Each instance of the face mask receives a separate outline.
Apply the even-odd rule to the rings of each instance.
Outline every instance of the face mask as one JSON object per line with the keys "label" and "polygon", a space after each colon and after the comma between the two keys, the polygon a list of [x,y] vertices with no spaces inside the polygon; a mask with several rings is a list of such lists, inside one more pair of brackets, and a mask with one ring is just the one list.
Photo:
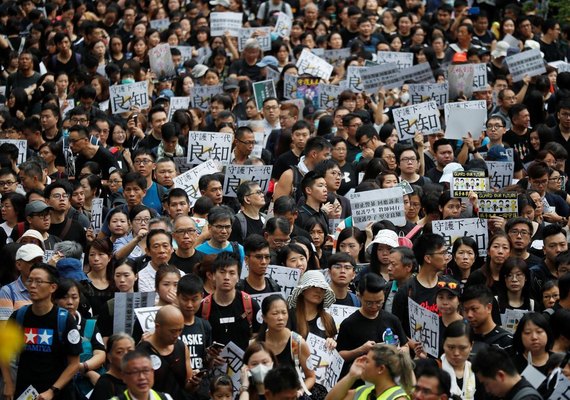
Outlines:
{"label": "face mask", "polygon": [[263,383],[266,376],[269,371],[273,368],[273,364],[268,365],[260,364],[250,370],[251,375],[255,383]]}
{"label": "face mask", "polygon": [[135,79],[133,78],[123,78],[121,82],[122,84],[126,84],[135,83]]}
{"label": "face mask", "polygon": [[271,40],[272,42],[276,41],[279,37],[279,34],[275,32],[271,32],[270,35]]}
{"label": "face mask", "polygon": [[405,93],[401,93],[400,98],[400,102],[404,104],[409,102],[410,97],[409,92],[403,92]]}

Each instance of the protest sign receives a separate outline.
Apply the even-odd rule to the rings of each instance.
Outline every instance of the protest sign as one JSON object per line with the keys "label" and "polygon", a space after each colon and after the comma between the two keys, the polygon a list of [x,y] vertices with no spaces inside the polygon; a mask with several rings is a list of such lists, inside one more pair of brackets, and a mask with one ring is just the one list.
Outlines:
{"label": "protest sign", "polygon": [[150,107],[150,103],[148,95],[148,81],[144,81],[118,85],[112,85],[109,87],[111,107],[112,114],[117,114],[131,111],[135,107],[139,110],[143,110]]}
{"label": "protest sign", "polygon": [[195,50],[197,54],[195,58],[198,63],[201,64],[206,64],[210,57],[212,53],[212,51],[210,47],[199,47]]}
{"label": "protest sign", "polygon": [[444,116],[445,124],[448,125],[449,116],[453,109],[462,108],[472,110],[486,110],[486,102],[483,100],[476,100],[474,101],[456,102],[444,104]]}
{"label": "protest sign", "polygon": [[483,63],[473,64],[473,87],[472,91],[474,92],[486,90],[488,82],[487,77],[487,64]]}
{"label": "protest sign", "polygon": [[210,35],[213,37],[220,36],[224,36],[226,32],[229,32],[231,36],[238,37],[243,24],[243,13],[225,12],[211,12],[210,15]]}
{"label": "protest sign", "polygon": [[488,179],[484,171],[453,171],[453,177],[451,181],[451,189],[452,197],[457,198],[467,198],[470,191],[479,192],[484,192],[488,190]]}
{"label": "protest sign", "polygon": [[445,133],[445,138],[462,140],[463,137],[467,137],[470,133],[473,139],[479,139],[479,138],[485,129],[485,124],[487,117],[487,110],[477,109],[452,108],[448,114],[447,123]]}
{"label": "protest sign", "polygon": [[341,324],[344,320],[355,312],[359,309],[359,307],[339,305],[340,304],[333,304],[326,310],[333,318],[338,331]]}
{"label": "protest sign", "polygon": [[192,168],[192,164],[187,163],[187,157],[185,156],[183,157],[172,157],[172,159],[176,165],[177,171],[181,174],[191,169]]}
{"label": "protest sign", "polygon": [[476,241],[478,246],[479,256],[483,257],[486,256],[487,250],[488,239],[487,220],[478,218],[467,218],[463,219],[454,219],[438,220],[432,221],[432,232],[443,236],[446,242],[449,252],[451,252],[453,244],[456,239],[463,237],[469,237]]}
{"label": "protest sign", "polygon": [[191,46],[172,46],[172,47],[177,49],[180,51],[181,55],[181,61],[183,62],[192,59],[192,53],[193,47]]}
{"label": "protest sign", "polygon": [[273,80],[263,80],[265,81],[254,82],[253,85],[254,95],[256,106],[258,111],[262,109],[264,100],[269,97],[276,97],[275,84]]}
{"label": "protest sign", "polygon": [[333,70],[333,66],[328,63],[314,54],[308,49],[303,49],[303,50],[296,64],[298,70],[298,74],[301,75],[306,74],[323,79],[328,80],[331,75]]}
{"label": "protest sign", "polygon": [[486,161],[488,169],[489,175],[489,182],[490,188],[495,189],[493,188],[499,189],[503,188],[512,184],[513,177],[514,173],[514,161]]}
{"label": "protest sign", "polygon": [[361,72],[364,71],[364,67],[356,66],[349,66],[347,70],[346,76],[348,88],[350,90],[358,93],[363,91],[363,87],[361,75]]}
{"label": "protest sign", "polygon": [[544,74],[546,71],[543,58],[539,49],[533,49],[531,50],[527,50],[522,52],[505,58],[505,60],[512,78],[513,82],[517,82],[522,81],[525,75],[531,77]]}
{"label": "protest sign", "polygon": [[232,197],[237,197],[237,188],[242,182],[251,181],[258,183],[263,193],[267,193],[267,189],[270,181],[273,167],[272,165],[239,165],[231,164],[226,166],[224,177],[223,190],[223,196]]}
{"label": "protest sign", "polygon": [[195,202],[201,195],[198,186],[198,182],[201,176],[208,174],[212,174],[220,171],[213,160],[209,158],[209,160],[197,166],[174,178],[174,187],[181,188],[185,190],[189,197],[191,208]]}
{"label": "protest sign", "polygon": [[75,100],[70,98],[62,101],[61,99],[59,100],[60,106],[61,109],[67,102],[67,104],[63,109],[61,112],[62,117],[63,116],[67,116],[67,113],[74,108],[75,108]]}
{"label": "protest sign", "polygon": [[394,124],[399,135],[399,141],[413,138],[416,132],[420,132],[424,135],[436,133],[441,130],[438,107],[435,101],[430,101],[403,107],[396,108],[392,110],[394,120]]}
{"label": "protest sign", "polygon": [[343,90],[342,88],[337,85],[333,85],[325,84],[321,82],[318,86],[318,103],[317,108],[330,110],[336,108],[338,105],[338,97]]}
{"label": "protest sign", "polygon": [[388,63],[364,68],[360,72],[360,77],[362,81],[362,87],[365,92],[370,94],[374,94],[382,87],[385,89],[390,89],[401,86],[403,82],[401,78],[397,64],[393,63]]}
{"label": "protest sign", "polygon": [[444,108],[444,104],[448,102],[448,95],[449,87],[447,82],[442,84],[434,83],[412,84],[408,85],[410,96],[411,104],[417,104],[429,101],[435,101],[439,110]]}
{"label": "protest sign", "polygon": [[425,351],[430,355],[438,359],[439,347],[439,317],[437,313],[432,312],[421,306],[412,299],[408,297],[409,325],[412,339],[422,344]]}
{"label": "protest sign", "polygon": [[387,189],[378,189],[370,191],[349,194],[348,196],[352,209],[352,213],[353,225],[361,229],[365,228],[370,222],[374,222],[382,220],[389,220],[397,226],[402,226],[406,223],[404,211],[402,188],[389,188]]}
{"label": "protest sign", "polygon": [[311,101],[315,107],[318,105],[318,87],[320,80],[319,78],[307,77],[297,77],[296,89],[297,87],[296,94],[297,98],[300,99]]}
{"label": "protest sign", "polygon": [[96,236],[101,230],[103,219],[103,206],[104,198],[92,198],[92,204],[91,215],[90,226],[93,230]]}
{"label": "protest sign", "polygon": [[293,290],[297,285],[301,276],[301,271],[298,269],[281,266],[273,265],[269,265],[266,271],[265,276],[272,279],[280,285],[283,292],[287,298],[291,294]]}
{"label": "protest sign", "polygon": [[570,72],[570,64],[566,62],[562,61],[553,61],[555,62],[551,62],[548,64],[554,68],[556,68],[558,73],[566,72]]}
{"label": "protest sign", "polygon": [[502,327],[511,333],[515,332],[522,317],[529,312],[529,310],[511,309],[507,308],[504,313],[501,317],[502,323]]}
{"label": "protest sign", "polygon": [[473,91],[473,87],[474,71],[473,64],[461,64],[457,65],[449,65],[448,70],[449,94],[449,98],[453,101],[459,97],[471,98]]}
{"label": "protest sign", "polygon": [[209,109],[211,97],[215,95],[223,92],[223,88],[221,84],[217,85],[209,86],[195,86],[190,89],[190,102],[194,108],[196,107],[203,111],[208,111]]}
{"label": "protest sign", "polygon": [[150,332],[154,332],[155,328],[155,320],[156,314],[161,307],[159,306],[152,306],[150,307],[145,307],[135,308],[134,311],[141,327],[144,333]]}
{"label": "protest sign", "polygon": [[311,352],[309,359],[307,361],[307,365],[309,369],[315,372],[316,382],[317,383],[323,386],[330,392],[340,377],[344,361],[344,360],[336,350],[330,350],[326,345],[326,339],[320,337],[312,333],[309,333],[306,340]]}
{"label": "protest sign", "polygon": [[226,361],[226,363],[215,368],[213,372],[214,376],[220,375],[220,372],[226,375],[231,379],[232,385],[233,398],[237,397],[242,382],[240,381],[241,375],[240,371],[243,366],[243,359],[244,353],[243,349],[239,348],[234,342],[230,341],[220,353],[219,357],[220,357]]}
{"label": "protest sign", "polygon": [[263,51],[267,51],[271,50],[271,36],[270,36],[272,29],[271,27],[259,27],[255,28],[241,28],[239,32],[238,41],[238,47],[239,51],[243,51],[245,46],[246,41],[251,38],[255,38]]}
{"label": "protest sign", "polygon": [[283,84],[284,91],[283,96],[287,99],[296,99],[297,97],[297,80],[299,77],[295,75],[285,74],[284,77],[284,86]]}
{"label": "protest sign", "polygon": [[377,51],[377,59],[376,64],[394,63],[398,65],[398,69],[402,70],[413,66],[413,62],[414,54],[409,52],[404,52],[382,51]]}
{"label": "protest sign", "polygon": [[555,388],[553,392],[547,400],[570,400],[570,380],[564,375],[560,369],[557,372],[556,379]]}
{"label": "protest sign", "polygon": [[39,398],[39,392],[31,385],[27,387],[27,389],[15,400],[35,400]]}
{"label": "protest sign", "polygon": [[275,83],[276,84],[279,82],[280,78],[280,73],[272,68],[266,68],[265,71],[266,71],[267,79],[273,80]]}
{"label": "protest sign", "polygon": [[18,165],[26,161],[27,157],[27,140],[7,139],[0,139],[0,145],[7,143],[15,145],[18,149],[18,154],[17,163]]}
{"label": "protest sign", "polygon": [[399,71],[399,81],[405,83],[435,83],[433,72],[429,63],[421,63]]}
{"label": "protest sign", "polygon": [[186,96],[175,96],[170,98],[169,108],[168,113],[168,121],[171,121],[172,117],[172,116],[176,110],[187,110],[190,106],[190,97]]}
{"label": "protest sign", "polygon": [[334,49],[324,50],[323,57],[328,63],[334,66],[338,66],[344,63],[344,62],[350,55],[350,48],[343,48],[341,49]]}
{"label": "protest sign", "polygon": [[129,293],[117,292],[114,296],[114,307],[113,330],[114,334],[122,332],[132,334],[134,323],[136,316],[134,310],[137,308],[154,306],[156,293],[154,292],[141,292]]}
{"label": "protest sign", "polygon": [[234,136],[230,133],[205,132],[197,131],[190,131],[188,135],[188,145],[187,162],[190,164],[199,164],[211,160],[216,161],[222,164],[229,164],[231,157],[231,149]]}
{"label": "protest sign", "polygon": [[503,41],[507,42],[509,45],[509,47],[514,47],[518,48],[519,46],[519,40],[510,34],[506,33],[508,34],[505,34],[502,40]]}
{"label": "protest sign", "polygon": [[504,193],[488,192],[486,193],[479,193],[478,198],[479,209],[478,218],[489,218],[493,216],[499,216],[506,219],[518,217],[518,210],[517,193]]}
{"label": "protest sign", "polygon": [[407,181],[403,179],[399,183],[394,186],[396,187],[400,187],[402,190],[404,195],[407,195],[413,193],[414,190],[408,181]]}
{"label": "protest sign", "polygon": [[158,79],[171,79],[176,77],[176,71],[175,66],[173,62],[172,57],[170,50],[170,46],[166,43],[162,43],[149,50],[148,52],[151,71],[153,71]]}
{"label": "protest sign", "polygon": [[167,30],[170,24],[170,22],[169,18],[164,18],[160,19],[157,19],[149,21],[150,27],[159,31],[160,32]]}
{"label": "protest sign", "polygon": [[274,31],[282,38],[288,38],[290,35],[293,20],[287,14],[283,12],[279,12]]}

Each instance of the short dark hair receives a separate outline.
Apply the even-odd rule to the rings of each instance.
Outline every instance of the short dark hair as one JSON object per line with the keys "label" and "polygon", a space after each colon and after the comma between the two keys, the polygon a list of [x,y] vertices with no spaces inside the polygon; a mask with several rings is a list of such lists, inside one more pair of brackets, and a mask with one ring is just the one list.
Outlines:
{"label": "short dark hair", "polygon": [[200,191],[204,191],[207,190],[209,183],[213,181],[217,181],[223,184],[223,183],[220,179],[218,174],[208,174],[201,176],[198,182],[198,186]]}
{"label": "short dark hair", "polygon": [[531,234],[532,234],[533,230],[532,222],[528,219],[523,217],[515,217],[517,218],[510,219],[506,222],[505,229],[507,233],[514,227],[514,225],[520,224],[524,224],[528,227]]}
{"label": "short dark hair", "polygon": [[354,266],[356,266],[356,262],[353,257],[349,254],[344,252],[335,252],[337,253],[331,255],[328,259],[328,268],[329,268],[333,267],[331,266],[340,262],[347,262]]}
{"label": "short dark hair", "polygon": [[278,230],[284,233],[289,234],[291,228],[290,224],[288,220],[282,217],[274,217],[267,220],[263,231],[272,234]]}
{"label": "short dark hair", "polygon": [[263,236],[256,234],[252,234],[247,237],[244,241],[243,245],[246,256],[253,252],[259,251],[266,248],[269,248],[269,244]]}
{"label": "short dark hair", "polygon": [[162,229],[153,229],[148,232],[148,233],[146,237],[146,244],[147,248],[151,248],[151,239],[155,236],[162,234],[167,236],[169,238],[169,242],[172,246],[172,234]]}
{"label": "short dark hair", "polygon": [[51,183],[47,186],[45,187],[44,192],[44,196],[46,199],[50,197],[53,190],[59,188],[63,189],[68,196],[71,196],[73,191],[72,186],[66,181],[60,180],[56,180]]}
{"label": "short dark hair", "polygon": [[438,381],[438,389],[439,395],[446,394],[449,398],[451,395],[451,378],[448,372],[440,368],[431,365],[423,367],[416,372],[416,380],[423,376],[431,378],[436,378]]}
{"label": "short dark hair", "polygon": [[189,197],[187,193],[184,189],[180,188],[171,188],[164,198],[164,200],[168,203],[170,203],[171,199],[176,198],[183,197],[189,204]]}
{"label": "short dark hair", "polygon": [[221,220],[229,219],[231,224],[233,224],[235,217],[233,210],[227,206],[221,205],[210,210],[207,219],[209,224],[212,225]]}
{"label": "short dark hair", "polygon": [[146,359],[150,361],[151,361],[150,355],[148,355],[145,351],[136,349],[126,353],[121,361],[121,370],[124,371],[127,365],[130,361],[142,358]]}
{"label": "short dark hair", "polygon": [[245,197],[249,195],[254,187],[259,185],[258,182],[254,181],[244,181],[238,186],[236,190],[236,194],[238,201],[240,205],[244,205],[245,203]]}
{"label": "short dark hair", "polygon": [[147,182],[145,178],[138,172],[129,172],[124,176],[123,181],[123,188],[125,188],[128,184],[133,183],[134,183],[140,188],[143,190],[147,190]]}
{"label": "short dark hair", "polygon": [[482,305],[492,304],[494,298],[491,289],[485,285],[479,284],[481,285],[471,285],[465,287],[461,296],[461,303],[473,300],[478,300]]}
{"label": "short dark hair", "polygon": [[265,389],[274,394],[282,393],[282,392],[290,390],[299,390],[301,386],[297,372],[290,366],[284,365],[280,365],[268,371],[264,381]]}
{"label": "short dark hair", "polygon": [[238,275],[240,271],[241,273],[240,261],[234,257],[232,253],[226,251],[222,251],[222,252],[218,254],[212,265],[212,271],[210,272],[215,272],[219,270],[227,267],[234,266],[234,265],[238,267]]}
{"label": "short dark hair", "polygon": [[359,282],[358,287],[358,291],[361,296],[367,291],[371,293],[378,293],[384,290],[385,286],[385,280],[379,275],[375,273],[368,273],[363,276]]}
{"label": "short dark hair", "polygon": [[546,175],[549,175],[549,169],[550,169],[546,163],[541,161],[536,161],[532,163],[531,163],[527,170],[528,176],[533,179],[538,179]]}
{"label": "short dark hair", "polygon": [[441,138],[443,139],[439,139],[434,142],[432,148],[433,146],[433,151],[435,154],[440,146],[450,145],[453,149],[453,145],[452,143],[449,139]]}
{"label": "short dark hair", "polygon": [[294,213],[298,211],[297,204],[294,199],[290,196],[280,196],[274,203],[274,215],[281,215],[285,214],[289,212],[293,212]]}
{"label": "short dark hair", "polygon": [[413,245],[413,252],[417,261],[419,265],[423,264],[425,260],[425,256],[436,251],[442,247],[446,245],[445,239],[441,235],[435,234],[421,234],[416,240]]}
{"label": "short dark hair", "polygon": [[310,171],[306,173],[301,182],[301,187],[302,193],[306,196],[306,189],[310,187],[314,184],[316,180],[320,179],[324,179],[324,175],[321,174],[314,171]]}
{"label": "short dark hair", "polygon": [[516,376],[518,373],[516,368],[508,353],[504,350],[495,346],[489,346],[478,351],[472,363],[472,368],[473,372],[487,378],[495,378],[498,372],[502,371],[510,376]]}
{"label": "short dark hair", "polygon": [[195,274],[191,273],[183,276],[179,281],[177,287],[177,295],[186,295],[203,294],[203,282],[201,278]]}
{"label": "short dark hair", "polygon": [[328,149],[332,148],[332,146],[328,140],[323,137],[317,136],[310,138],[307,142],[305,148],[305,154],[308,155],[311,151],[315,151],[320,152],[326,149]]}
{"label": "short dark hair", "polygon": [[30,269],[30,272],[39,269],[43,270],[48,274],[48,278],[51,283],[56,283],[54,284],[59,285],[59,273],[57,269],[49,264],[42,262],[34,264]]}
{"label": "short dark hair", "polygon": [[545,316],[540,313],[531,311],[527,313],[520,319],[516,330],[513,336],[513,343],[512,341],[513,348],[516,354],[526,354],[522,340],[522,336],[525,326],[529,322],[531,322],[541,329],[543,329],[547,336],[546,350],[547,352],[552,348],[553,342],[553,336],[551,328],[548,321]]}

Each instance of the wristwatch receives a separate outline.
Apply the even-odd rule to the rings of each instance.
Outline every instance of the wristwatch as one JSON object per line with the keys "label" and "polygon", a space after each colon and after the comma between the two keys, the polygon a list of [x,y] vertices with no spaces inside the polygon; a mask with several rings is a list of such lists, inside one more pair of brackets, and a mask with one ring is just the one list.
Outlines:
{"label": "wristwatch", "polygon": [[61,389],[54,386],[51,386],[50,388],[52,391],[54,395],[54,397],[57,397],[59,394],[61,390]]}

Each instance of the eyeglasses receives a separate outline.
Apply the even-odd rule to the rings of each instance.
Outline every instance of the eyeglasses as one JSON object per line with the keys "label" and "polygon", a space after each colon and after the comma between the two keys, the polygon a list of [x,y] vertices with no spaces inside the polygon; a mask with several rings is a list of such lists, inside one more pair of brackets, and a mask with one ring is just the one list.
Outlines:
{"label": "eyeglasses", "polygon": [[231,230],[232,226],[233,225],[213,225],[211,226],[218,230],[227,230],[225,231]]}
{"label": "eyeglasses", "polygon": [[448,254],[448,249],[445,249],[438,252],[429,253],[428,255],[441,255],[445,257],[450,256],[449,252]]}
{"label": "eyeglasses", "polygon": [[400,159],[401,162],[406,163],[412,163],[417,161],[417,158],[415,157],[404,157]]}
{"label": "eyeglasses", "polygon": [[384,300],[380,300],[382,301],[363,301],[364,305],[367,307],[379,306],[380,308],[384,302]]}
{"label": "eyeglasses", "polygon": [[453,290],[457,289],[458,285],[456,282],[439,281],[437,284],[437,287],[442,288],[448,288],[452,290]]}
{"label": "eyeglasses", "polygon": [[559,114],[561,118],[570,118],[570,113],[566,112],[560,112]]}
{"label": "eyeglasses", "polygon": [[511,235],[516,237],[519,236],[519,235],[523,237],[531,235],[530,234],[530,232],[525,230],[519,230],[513,229],[508,232],[510,236]]}
{"label": "eyeglasses", "polygon": [[272,239],[273,242],[278,245],[286,245],[290,243],[290,239]]}
{"label": "eyeglasses", "polygon": [[265,193],[261,190],[256,190],[258,191],[255,191],[246,195],[246,196],[257,195],[262,195]]}
{"label": "eyeglasses", "polygon": [[31,214],[31,217],[37,217],[45,219],[50,217],[50,215],[49,211],[45,211],[47,212],[37,213],[35,213]]}
{"label": "eyeglasses", "polygon": [[238,139],[237,140],[237,141],[245,145],[249,146],[251,145],[255,145],[256,142],[253,140],[249,141],[245,141]]}
{"label": "eyeglasses", "polygon": [[549,181],[552,182],[558,182],[562,180],[562,177],[558,176],[560,177],[557,177],[549,178]]}
{"label": "eyeglasses", "polygon": [[329,172],[333,177],[337,177],[342,175],[341,171],[332,170]]}
{"label": "eyeglasses", "polygon": [[349,270],[353,270],[354,268],[355,267],[349,264],[348,265],[344,264],[334,264],[330,267],[333,269],[339,270],[342,269]]}
{"label": "eyeglasses", "polygon": [[147,165],[153,163],[153,160],[145,159],[136,159],[138,160],[134,160],[134,164],[137,165],[142,165],[140,164]]}
{"label": "eyeglasses", "polygon": [[416,393],[421,394],[424,396],[439,395],[438,393],[434,393],[431,389],[427,388],[424,388],[420,386],[417,385],[413,387],[413,393]]}
{"label": "eyeglasses", "polygon": [[70,120],[71,122],[76,124],[79,123],[87,123],[88,121],[88,119],[86,118],[78,118],[72,117]]}
{"label": "eyeglasses", "polygon": [[486,128],[490,130],[497,130],[504,127],[503,125],[499,124],[495,124],[491,125],[487,125]]}
{"label": "eyeglasses", "polygon": [[187,234],[190,235],[196,234],[197,233],[197,229],[193,228],[182,229],[182,228],[174,231],[173,233],[179,235],[183,235],[183,236]]}
{"label": "eyeglasses", "polygon": [[25,284],[29,286],[33,284],[38,286],[44,284],[51,284],[55,282],[50,281],[46,281],[38,279],[28,279],[24,282],[27,283]]}
{"label": "eyeglasses", "polygon": [[88,138],[83,138],[71,139],[71,138],[69,139],[70,143],[74,144],[82,140],[84,140]]}
{"label": "eyeglasses", "polygon": [[372,139],[371,137],[370,139],[369,139],[364,142],[359,144],[359,146],[361,149],[365,148]]}
{"label": "eyeglasses", "polygon": [[548,180],[546,179],[544,180],[532,180],[532,182],[533,184],[542,186],[547,184],[548,182]]}
{"label": "eyeglasses", "polygon": [[0,187],[6,186],[10,186],[18,182],[14,181],[0,181]]}
{"label": "eyeglasses", "polygon": [[254,259],[261,261],[266,260],[270,260],[271,258],[272,257],[268,254],[255,254],[250,257],[256,258]]}
{"label": "eyeglasses", "polygon": [[145,217],[147,218],[134,218],[133,221],[139,223],[147,223],[149,222],[151,218],[149,217]]}
{"label": "eyeglasses", "polygon": [[69,195],[65,193],[61,194],[59,193],[55,193],[57,194],[53,194],[49,197],[51,197],[58,200],[61,199],[68,199],[69,197]]}
{"label": "eyeglasses", "polygon": [[517,273],[513,274],[508,274],[506,277],[506,279],[512,281],[517,280],[515,281],[520,281],[524,279],[525,279],[525,275],[522,273]]}
{"label": "eyeglasses", "polygon": [[123,373],[129,376],[136,376],[141,375],[141,374],[146,376],[150,375],[153,371],[152,369],[144,369],[140,370],[128,371],[123,371]]}
{"label": "eyeglasses", "polygon": [[109,182],[108,180],[109,184],[121,184],[122,182],[122,180],[109,180]]}

